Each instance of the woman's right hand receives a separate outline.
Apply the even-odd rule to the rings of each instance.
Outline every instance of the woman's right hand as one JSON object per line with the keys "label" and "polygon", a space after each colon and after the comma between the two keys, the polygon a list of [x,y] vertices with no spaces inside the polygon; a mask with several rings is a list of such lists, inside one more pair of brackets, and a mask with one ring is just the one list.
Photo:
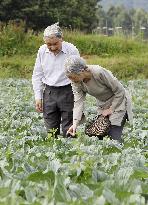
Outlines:
{"label": "woman's right hand", "polygon": [[38,113],[39,112],[43,112],[43,108],[42,101],[43,100],[39,99],[35,101],[35,107]]}
{"label": "woman's right hand", "polygon": [[78,128],[74,125],[73,125],[68,129],[67,134],[69,134],[73,136],[75,136],[76,132],[76,128]]}
{"label": "woman's right hand", "polygon": [[112,114],[113,112],[111,106],[110,108],[103,110],[102,115],[104,116],[108,116]]}

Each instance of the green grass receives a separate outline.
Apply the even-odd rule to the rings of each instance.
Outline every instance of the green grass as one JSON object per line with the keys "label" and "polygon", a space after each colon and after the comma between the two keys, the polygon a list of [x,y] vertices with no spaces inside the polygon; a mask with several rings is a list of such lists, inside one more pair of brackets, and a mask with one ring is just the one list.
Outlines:
{"label": "green grass", "polygon": [[0,39],[0,46],[1,44],[0,51],[0,56],[7,56],[7,57],[15,55],[30,55],[34,54],[42,43],[43,39],[39,36],[33,35],[31,31],[30,31],[27,33],[24,32],[24,29],[23,24],[21,27],[17,27],[14,25],[10,24],[1,30],[0,31],[1,32]]}
{"label": "green grass", "polygon": [[[138,55],[118,55],[110,57],[104,57],[93,55],[83,55],[83,56],[88,64],[98,64],[103,67],[107,68],[107,69],[112,71],[114,75],[115,75],[120,79],[143,79],[148,78],[148,52],[146,53],[142,53]],[[27,55],[29,56],[23,55],[16,55],[8,57],[6,56],[0,58],[0,78],[27,78],[27,79],[31,78],[34,64],[36,56],[36,54],[32,55]]]}
{"label": "green grass", "polygon": [[0,78],[31,78],[33,67],[33,66],[35,59],[35,55],[25,56],[27,55],[14,55],[9,57],[5,56],[0,58]]}
{"label": "green grass", "polygon": [[[96,34],[91,35],[87,35],[78,31],[71,31],[65,30],[64,33],[64,39],[67,41],[71,42],[75,45],[77,46],[81,53],[82,54],[92,55],[107,56],[112,56],[118,54],[133,54],[139,52],[146,51],[144,50],[148,49],[148,45],[145,45],[145,44],[134,39],[128,38],[121,36],[108,37],[100,35],[94,35]],[[42,32],[41,34],[40,32],[38,36],[32,34],[30,30],[28,33],[24,33],[24,29],[23,25],[19,27],[14,26],[16,25],[9,24],[9,25],[5,27],[1,30],[0,41],[1,48],[0,49],[0,56],[5,56],[3,55],[11,56],[17,54],[22,54],[27,55],[34,54],[42,43],[43,43]]]}
{"label": "green grass", "polygon": [[146,50],[148,49],[148,45],[143,44],[145,43],[140,42],[135,39],[128,38],[121,36],[113,36],[109,37],[101,35],[94,35],[96,34],[90,35],[84,35],[83,33],[77,32],[71,32],[65,31],[65,35],[64,35],[67,41],[72,42],[73,44],[77,46],[82,54],[93,55],[97,55],[105,57],[107,56],[111,56],[119,54],[134,54],[143,50],[143,49]]}
{"label": "green grass", "polygon": [[[64,30],[64,40],[72,43],[77,46],[82,56],[86,59],[88,64],[98,64],[112,71],[115,75],[121,79],[129,79],[148,78],[148,43],[128,38],[116,36],[112,37],[101,36],[97,35],[87,35],[82,33],[78,31],[70,31]],[[1,30],[0,41],[0,78],[31,78],[33,68],[37,52],[39,47],[44,43],[42,37],[42,33],[39,33],[39,35],[33,35],[30,31],[27,33],[24,32],[23,24],[20,28],[10,24]]]}
{"label": "green grass", "polygon": [[115,75],[120,79],[143,79],[148,78],[148,52],[144,53],[143,53],[135,55],[118,55],[111,57],[107,57],[105,58],[97,56],[84,56],[87,61],[88,64],[98,64],[112,71],[114,75]]}

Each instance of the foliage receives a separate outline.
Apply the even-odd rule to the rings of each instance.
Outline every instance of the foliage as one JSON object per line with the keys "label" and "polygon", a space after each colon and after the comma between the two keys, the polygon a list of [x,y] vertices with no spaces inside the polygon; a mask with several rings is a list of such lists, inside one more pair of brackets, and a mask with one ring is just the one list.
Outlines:
{"label": "foliage", "polygon": [[[80,52],[83,57],[87,60],[88,64],[98,64],[107,68],[110,70],[121,79],[128,78],[128,79],[137,78],[148,78],[148,46],[147,42],[143,42],[135,40],[130,38],[118,37],[109,37],[98,35],[87,35],[81,32],[75,31],[64,30],[64,40],[71,42],[76,45]],[[42,33],[37,36],[28,31],[28,33],[24,33],[24,25],[22,21],[22,25],[10,24],[5,27],[1,30],[0,41],[1,46],[0,49],[0,77],[3,78],[11,77],[24,78],[31,78],[32,72],[37,52],[39,47],[43,44]]]}
{"label": "foliage", "polygon": [[31,28],[34,30],[40,30],[48,26],[49,25],[59,21],[62,26],[66,26],[67,27],[72,26],[73,28],[82,29],[87,31],[91,31],[92,28],[94,28],[96,20],[96,16],[97,4],[99,0],[73,0],[71,1],[67,0],[61,1],[63,0],[36,0],[28,1],[30,0],[25,1],[13,0],[3,0],[1,1],[0,10],[0,17],[1,15],[0,21],[4,22],[8,22],[10,20],[22,20],[26,22],[26,29]]}
{"label": "foliage", "polygon": [[[89,35],[76,31],[74,31],[64,30],[64,39],[67,41],[74,43],[78,48],[82,54],[93,55],[105,55],[126,54],[131,54],[144,51],[148,49],[148,45],[134,39],[121,37],[108,37],[100,35]],[[16,54],[24,54],[28,55],[31,54],[35,54],[40,45],[44,43],[43,42],[42,33],[41,33],[37,36],[33,34],[32,34],[30,30],[28,33],[24,33],[24,26],[23,21],[21,25],[11,24],[5,26],[1,29],[0,42],[1,46],[0,51],[0,56],[4,56],[5,55],[10,56]]]}
{"label": "foliage", "polygon": [[111,57],[107,57],[89,56],[85,56],[86,60],[87,60],[88,64],[97,64],[102,66],[103,67],[107,68],[107,69],[112,71],[115,76],[119,79],[126,79],[130,80],[135,79],[148,79],[148,52],[143,52],[145,53],[139,53],[132,55],[118,55]]}
{"label": "foliage", "polygon": [[85,35],[81,33],[77,32],[78,33],[72,32],[65,32],[65,39],[77,46],[82,54],[87,55],[92,55],[107,56],[111,56],[119,54],[134,54],[134,53],[142,51],[143,49],[147,50],[148,46],[147,44],[143,44],[141,41],[137,41],[133,39],[129,38],[114,36],[107,37],[107,36],[98,35],[94,34],[90,35]]}
{"label": "foliage", "polygon": [[138,8],[136,9],[140,8],[144,9],[148,11],[148,9],[147,0],[139,0],[141,1],[137,0],[123,0],[125,1],[121,0],[110,0],[108,3],[106,0],[102,0],[101,3],[106,10],[112,5],[114,5],[118,6],[123,5],[128,9],[129,9],[135,8],[134,9]]}
{"label": "foliage", "polygon": [[123,6],[118,6],[113,4],[107,11],[102,10],[102,8],[98,8],[97,17],[98,15],[98,23],[97,27],[94,31],[94,32],[107,35],[118,35],[131,36],[134,38],[148,38],[148,12],[147,12],[143,9],[131,9],[129,10]]}
{"label": "foliage", "polygon": [[[119,79],[147,79],[148,77],[148,52],[137,53],[136,55],[125,55],[107,56],[103,57],[99,56],[92,56],[85,55],[83,56],[88,64],[97,64],[108,69],[112,71],[115,76]],[[36,56],[36,54],[28,56],[29,55],[16,55],[9,57],[5,56],[0,58],[0,78],[27,78],[27,79],[31,78],[34,64]]]}
{"label": "foliage", "polygon": [[42,42],[43,41],[41,37],[34,35],[33,35],[31,31],[28,31],[26,34],[24,31],[24,22],[20,22],[22,23],[19,25],[18,25],[11,23],[6,26],[3,26],[1,29],[0,42],[1,47],[0,50],[0,56],[7,55],[7,56],[11,56],[17,54],[28,54],[28,55],[32,54],[36,52],[39,46]]}
{"label": "foliage", "polygon": [[[94,137],[90,138],[84,135],[84,127],[80,126],[78,139],[66,139],[61,136],[57,139],[47,137],[45,130],[42,115],[35,112],[33,103],[34,99],[32,92],[31,82],[27,80],[21,80],[9,79],[0,81],[1,105],[0,128],[1,126],[0,135],[0,204],[6,205],[8,204],[15,205],[26,204],[39,205],[44,204],[55,205],[99,205],[118,204],[127,205],[145,205],[148,193],[147,184],[148,175],[147,146],[147,120],[148,116],[147,97],[147,81],[129,81],[126,85],[133,95],[134,113],[134,127],[126,125],[123,136],[124,138],[124,146],[105,138],[101,141]],[[86,112],[87,116],[94,116],[96,107],[94,98],[88,96],[87,101]]]}
{"label": "foliage", "polygon": [[0,21],[3,24],[8,24],[9,21],[16,23],[18,26],[23,20],[25,23],[25,32],[30,29],[37,33],[46,27],[56,22],[60,22],[60,26],[68,28],[72,30],[77,29],[89,33],[94,32],[107,35],[129,35],[134,37],[143,38],[148,38],[148,14],[144,7],[142,10],[141,5],[143,5],[142,1],[135,3],[139,6],[135,8],[132,7],[133,1],[126,2],[129,9],[118,1],[116,4],[112,3],[116,0],[110,2],[108,10],[104,10],[101,5],[101,2],[104,6],[104,2],[100,0],[63,0],[34,0],[30,1],[28,0],[24,1],[14,0],[1,0],[0,9]]}

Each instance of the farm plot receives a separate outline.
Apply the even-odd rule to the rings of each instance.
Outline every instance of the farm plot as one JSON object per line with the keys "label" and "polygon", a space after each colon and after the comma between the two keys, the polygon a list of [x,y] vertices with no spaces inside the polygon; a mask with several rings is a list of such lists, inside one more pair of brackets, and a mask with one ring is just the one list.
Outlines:
{"label": "farm plot", "polygon": [[[95,137],[90,138],[84,135],[83,126],[79,129],[78,139],[65,139],[61,137],[56,139],[46,136],[42,115],[37,113],[34,108],[34,98],[33,96],[31,82],[27,80],[17,80],[11,79],[0,81],[0,91],[1,95],[0,100],[0,176],[0,205],[21,205],[25,204],[38,205],[107,205],[141,205],[148,204],[148,148],[147,144],[148,140],[148,132],[147,128],[148,120],[148,103],[147,99],[148,81],[131,81],[126,84],[133,96],[134,112],[134,126],[132,127],[127,124],[124,130],[124,145],[120,145],[106,138],[101,142]],[[95,111],[95,103],[94,99],[88,96],[87,100],[86,109],[88,116],[92,116]]]}

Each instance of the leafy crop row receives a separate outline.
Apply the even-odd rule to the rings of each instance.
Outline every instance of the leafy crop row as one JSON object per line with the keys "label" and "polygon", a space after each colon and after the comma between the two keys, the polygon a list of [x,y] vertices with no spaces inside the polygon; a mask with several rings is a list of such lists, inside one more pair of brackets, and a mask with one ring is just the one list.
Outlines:
{"label": "leafy crop row", "polygon": [[[42,115],[35,112],[34,107],[34,98],[33,96],[31,82],[27,80],[16,80],[10,79],[0,81],[0,91],[1,95],[0,102],[0,158],[0,205],[31,205],[93,205],[129,205],[143,205],[147,203],[148,195],[148,163],[147,158],[148,154],[147,147],[147,137],[148,133],[147,128],[148,109],[147,104],[147,81],[130,81],[127,85],[133,96],[134,110],[134,125],[132,128],[127,124],[124,130],[124,145],[120,145],[115,142],[105,138],[101,141],[94,137],[90,138],[84,135],[83,125],[79,130],[79,135],[77,139],[66,139],[61,136],[57,139],[51,138],[46,135]],[[92,116],[95,112],[95,100],[88,95],[86,109],[88,116]]]}

